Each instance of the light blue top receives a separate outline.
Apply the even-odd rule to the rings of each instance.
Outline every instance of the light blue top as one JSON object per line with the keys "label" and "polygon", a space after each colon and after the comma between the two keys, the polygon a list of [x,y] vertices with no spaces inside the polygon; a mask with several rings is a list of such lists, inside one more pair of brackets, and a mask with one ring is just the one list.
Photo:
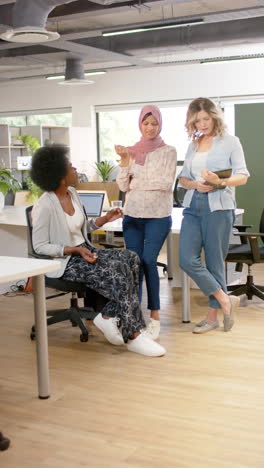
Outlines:
{"label": "light blue top", "polygon": [[[229,135],[226,131],[222,137],[218,136],[214,137],[211,149],[208,151],[207,164],[205,168],[213,172],[219,170],[232,169],[232,175],[237,174],[244,174],[249,176],[245,161],[244,153],[239,139],[235,136]],[[209,206],[211,211],[231,209],[235,209],[236,205],[233,187],[226,187],[225,189],[212,191],[208,193],[208,198]],[[183,168],[178,177],[185,177],[191,180],[196,180],[191,169],[193,159],[197,150],[197,143],[191,142],[188,148]],[[190,207],[191,202],[194,191],[194,189],[189,189],[186,193],[183,202],[183,207]]]}

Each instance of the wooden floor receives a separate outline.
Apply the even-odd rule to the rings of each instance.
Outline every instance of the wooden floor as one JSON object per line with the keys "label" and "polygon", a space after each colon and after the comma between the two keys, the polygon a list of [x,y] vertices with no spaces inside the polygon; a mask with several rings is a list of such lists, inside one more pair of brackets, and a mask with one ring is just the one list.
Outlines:
{"label": "wooden floor", "polygon": [[[224,334],[221,328],[204,335],[191,334],[193,324],[181,324],[181,290],[172,288],[166,278],[161,278],[162,328],[160,341],[167,349],[167,356],[160,358],[149,358],[130,353],[123,347],[115,347],[106,343],[102,335],[92,325],[89,343],[80,343],[78,329],[63,324],[49,328],[49,346],[52,394],[49,400],[42,401],[37,398],[35,344],[28,338],[33,316],[31,296],[0,297],[1,316],[0,339],[0,429],[12,440],[9,450],[0,453],[1,468],[211,468],[264,468],[264,303],[256,299],[240,309],[238,319],[232,331]],[[192,290],[191,305],[193,322],[205,315],[206,301],[198,290]],[[264,283],[264,266],[254,269],[260,284]],[[55,300],[61,304],[65,298]]]}

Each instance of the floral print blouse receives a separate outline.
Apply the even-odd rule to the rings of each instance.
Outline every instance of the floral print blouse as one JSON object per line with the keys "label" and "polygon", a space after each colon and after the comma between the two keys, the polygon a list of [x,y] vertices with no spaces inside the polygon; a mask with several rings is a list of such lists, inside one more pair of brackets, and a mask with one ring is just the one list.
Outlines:
{"label": "floral print blouse", "polygon": [[161,218],[171,215],[173,204],[173,191],[176,172],[177,156],[176,149],[171,146],[165,145],[148,154],[144,165],[140,165],[132,161],[128,167],[120,167],[117,182],[121,191],[126,192],[126,199],[124,207],[124,214],[134,217],[141,218]]}

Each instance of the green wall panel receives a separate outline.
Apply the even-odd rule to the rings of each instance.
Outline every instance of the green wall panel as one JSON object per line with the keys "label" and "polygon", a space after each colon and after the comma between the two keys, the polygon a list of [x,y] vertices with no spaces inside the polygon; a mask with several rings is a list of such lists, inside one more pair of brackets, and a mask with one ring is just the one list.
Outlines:
{"label": "green wall panel", "polygon": [[250,176],[246,185],[236,188],[236,193],[237,207],[245,209],[244,220],[245,224],[253,224],[251,231],[259,232],[259,223],[261,214],[264,207],[264,103],[257,103],[255,104],[243,104],[235,105],[235,133],[239,138],[242,144],[244,150],[246,161]]}

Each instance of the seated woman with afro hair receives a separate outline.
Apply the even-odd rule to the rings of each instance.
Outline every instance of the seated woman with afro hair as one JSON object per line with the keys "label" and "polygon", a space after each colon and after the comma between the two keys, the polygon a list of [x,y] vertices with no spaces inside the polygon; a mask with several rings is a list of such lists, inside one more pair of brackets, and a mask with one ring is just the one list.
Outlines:
{"label": "seated woman with afro hair", "polygon": [[149,356],[162,356],[167,352],[161,345],[155,342],[144,332],[145,324],[138,299],[139,275],[139,259],[136,253],[125,249],[120,250],[110,249],[97,249],[88,241],[87,233],[102,227],[106,223],[122,217],[122,211],[114,208],[105,215],[92,220],[87,220],[77,192],[73,187],[77,182],[77,172],[69,160],[68,148],[62,145],[51,145],[37,150],[32,159],[31,177],[34,183],[45,191],[32,210],[33,236],[33,245],[37,254],[41,254],[60,259],[61,267],[58,271],[50,273],[46,276],[60,278],[64,280],[83,283],[106,298],[106,303],[101,311],[94,320],[94,324],[104,335],[109,342],[114,345],[121,345],[125,343],[129,351]]}

